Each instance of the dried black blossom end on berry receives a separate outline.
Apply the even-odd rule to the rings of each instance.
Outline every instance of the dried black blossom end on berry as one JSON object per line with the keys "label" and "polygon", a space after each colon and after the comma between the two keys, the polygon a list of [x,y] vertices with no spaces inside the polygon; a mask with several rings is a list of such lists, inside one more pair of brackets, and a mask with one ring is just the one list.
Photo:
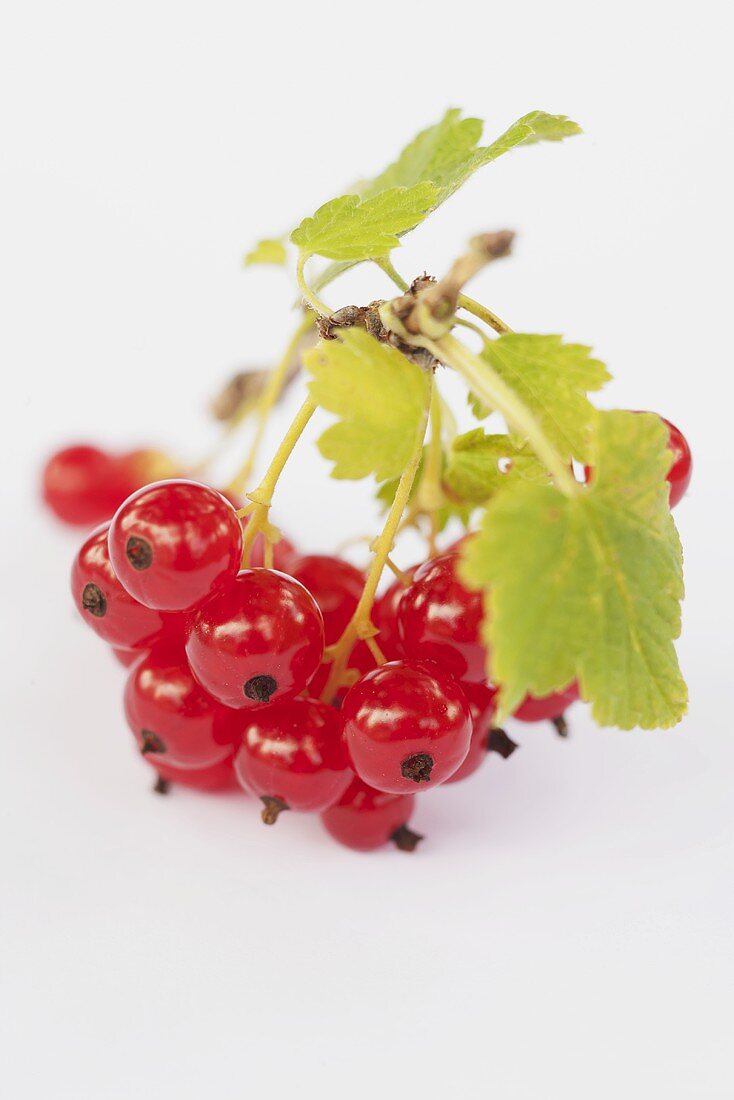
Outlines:
{"label": "dried black blossom end on berry", "polygon": [[489,732],[487,742],[487,751],[496,753],[504,759],[509,758],[519,747],[517,743],[513,741],[503,729],[499,728],[492,728]]}
{"label": "dried black blossom end on berry", "polygon": [[89,582],[83,589],[81,601],[83,609],[93,616],[99,618],[104,617],[107,611],[107,601],[106,597],[100,588],[96,584]]}
{"label": "dried black blossom end on berry", "polygon": [[141,746],[141,754],[145,756],[151,754],[162,754],[166,752],[166,746],[162,739],[153,731],[146,729],[142,729],[140,734],[142,743]]}
{"label": "dried black blossom end on berry", "polygon": [[404,760],[401,765],[401,774],[403,778],[410,780],[418,784],[423,782],[427,783],[430,782],[431,773],[434,766],[434,759],[429,753],[417,753]]}
{"label": "dried black blossom end on berry", "polygon": [[278,686],[277,682],[271,675],[256,675],[245,682],[243,689],[244,693],[247,698],[255,702],[263,704],[268,703],[277,690]]}
{"label": "dried black blossom end on berry", "polygon": [[400,851],[413,853],[418,845],[425,837],[411,830],[406,824],[400,826],[391,834],[390,839]]}
{"label": "dried black blossom end on berry", "polygon": [[153,552],[151,544],[145,539],[136,536],[132,536],[127,540],[125,552],[128,561],[133,568],[138,571],[143,571],[148,569],[152,565],[153,557]]}

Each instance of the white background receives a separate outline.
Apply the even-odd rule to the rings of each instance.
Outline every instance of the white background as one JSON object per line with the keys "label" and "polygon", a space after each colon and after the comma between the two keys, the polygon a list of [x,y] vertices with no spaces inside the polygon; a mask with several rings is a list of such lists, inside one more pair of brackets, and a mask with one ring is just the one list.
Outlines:
{"label": "white background", "polygon": [[[721,1098],[732,1096],[731,1027],[734,820],[731,679],[731,317],[730,34],[721,4],[589,3],[299,5],[28,1],[12,5],[0,26],[2,347],[2,858],[2,1093],[13,1100],[185,1100],[207,1096],[595,1098]],[[245,798],[149,794],[149,772],[136,758],[119,707],[124,674],[76,619],[67,594],[67,571],[78,537],[53,524],[36,503],[36,474],[44,453],[72,438],[159,444],[192,459],[216,438],[204,404],[233,366],[270,361],[287,335],[292,288],[282,271],[241,272],[241,251],[259,235],[282,232],[358,176],[379,170],[411,134],[454,104],[486,118],[489,137],[533,107],[571,114],[587,136],[511,154],[476,177],[400,250],[401,270],[441,272],[473,231],[508,226],[520,231],[515,256],[478,279],[473,290],[516,327],[592,343],[616,375],[605,403],[658,410],[683,426],[697,456],[693,487],[677,514],[686,549],[689,594],[680,652],[693,700],[682,727],[666,733],[599,731],[577,707],[568,744],[544,727],[514,729],[523,747],[507,764],[494,757],[472,781],[421,798],[416,825],[429,837],[414,858],[390,850],[366,857],[335,846],[316,822],[291,815],[267,832]],[[324,485],[325,467],[306,444],[283,481],[278,518],[303,547],[325,549],[375,523],[367,485]],[[363,269],[329,296],[334,306],[387,293],[381,274]]]}

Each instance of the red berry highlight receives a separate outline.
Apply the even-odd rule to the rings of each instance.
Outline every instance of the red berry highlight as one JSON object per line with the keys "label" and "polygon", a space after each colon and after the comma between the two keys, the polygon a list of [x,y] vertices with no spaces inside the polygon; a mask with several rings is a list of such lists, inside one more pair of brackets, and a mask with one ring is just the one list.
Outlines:
{"label": "red berry highlight", "polygon": [[275,570],[252,569],[242,571],[229,586],[202,608],[195,617],[186,647],[190,667],[199,682],[215,699],[232,708],[249,708],[282,700],[303,691],[323,658],[324,642],[323,619],[314,598],[299,582]]}
{"label": "red berry highlight", "polygon": [[160,482],[143,488],[125,501],[113,518],[109,534],[109,550],[113,568],[123,586],[135,599],[149,607],[170,611],[189,611],[201,604],[234,578],[241,563],[242,547],[242,528],[234,508],[219,493],[207,486],[189,481],[175,480]]}
{"label": "red berry highlight", "polygon": [[364,676],[347,694],[343,704],[344,734],[355,771],[364,782],[379,790],[394,793],[414,793],[418,790],[439,785],[457,770],[468,753],[472,729],[471,713],[466,697],[457,682],[434,663],[406,659],[388,663]]}

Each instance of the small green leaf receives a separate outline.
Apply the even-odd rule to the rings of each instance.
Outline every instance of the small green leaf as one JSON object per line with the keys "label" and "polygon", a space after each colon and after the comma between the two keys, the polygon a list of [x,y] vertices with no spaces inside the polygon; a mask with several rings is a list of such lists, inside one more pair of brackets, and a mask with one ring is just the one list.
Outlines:
{"label": "small green leaf", "polygon": [[604,363],[591,357],[590,348],[576,344],[564,344],[561,336],[512,333],[487,342],[481,355],[516,392],[537,417],[543,430],[563,458],[569,462],[572,457],[589,463],[594,428],[597,412],[586,397],[587,391],[598,391],[610,377]]}
{"label": "small green leaf", "polygon": [[517,483],[512,490],[500,493],[489,504],[480,534],[466,545],[462,573],[468,584],[484,590],[486,614],[484,632],[491,654],[492,674],[502,686],[502,714],[511,713],[529,691],[537,696],[561,689],[577,678],[584,698],[590,701],[598,723],[622,727],[665,728],[676,724],[685,712],[688,697],[673,644],[680,631],[680,602],[683,592],[681,548],[669,508],[666,476],[671,460],[666,431],[658,417],[616,411],[600,413],[594,457],[595,477],[592,485],[568,499],[551,486]]}
{"label": "small green leaf", "polygon": [[399,243],[398,236],[419,224],[435,204],[436,192],[431,183],[420,183],[410,188],[398,187],[387,190],[366,199],[353,195],[345,195],[330,201],[318,209],[312,218],[305,218],[291,236],[292,243],[306,254],[316,253],[331,259],[341,261],[355,261],[387,255]]}
{"label": "small green leaf", "polygon": [[526,446],[517,447],[506,434],[488,435],[480,427],[455,438],[452,443],[444,476],[444,482],[449,491],[462,501],[476,505],[485,503],[500,490],[518,479],[540,483],[548,483],[548,475],[545,469]]}
{"label": "small green leaf", "polygon": [[344,195],[323,205],[312,218],[305,218],[290,238],[304,253],[321,255],[341,263],[322,275],[318,286],[323,287],[349,265],[385,255],[400,243],[398,238],[418,225],[428,214],[446,200],[478,169],[496,159],[512,148],[542,140],[556,141],[580,132],[580,127],[565,117],[534,111],[517,121],[496,141],[485,147],[479,146],[483,128],[482,120],[472,118],[462,119],[460,110],[450,109],[438,123],[420,132],[391,165],[372,180],[360,182],[357,193]]}
{"label": "small green leaf", "polygon": [[549,114],[537,110],[527,114],[517,121],[485,150],[480,151],[482,164],[488,163],[514,148],[543,140],[560,141],[567,137],[582,133],[581,127],[566,116]]}
{"label": "small green leaf", "polygon": [[282,265],[286,263],[287,253],[285,246],[281,239],[261,239],[244,257],[244,266],[259,265]]}
{"label": "small green leaf", "polygon": [[398,477],[408,463],[415,444],[415,434],[421,419],[425,414],[429,390],[429,377],[397,350],[379,342],[362,330],[354,328],[343,331],[337,340],[325,341],[304,354],[304,365],[313,377],[309,390],[312,400],[340,418],[320,436],[319,448],[323,456],[334,463],[332,478],[360,479],[372,474],[380,481]]}
{"label": "small green leaf", "polygon": [[479,399],[472,391],[467,391],[467,402],[474,416],[478,420],[484,420],[490,415],[493,410]]}

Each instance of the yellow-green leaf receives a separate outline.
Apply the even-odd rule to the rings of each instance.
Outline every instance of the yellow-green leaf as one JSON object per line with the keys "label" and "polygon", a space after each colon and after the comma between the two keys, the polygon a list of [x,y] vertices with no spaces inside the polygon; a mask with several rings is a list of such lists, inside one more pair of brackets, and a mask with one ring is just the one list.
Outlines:
{"label": "yellow-green leaf", "polygon": [[279,239],[267,238],[259,241],[244,257],[244,266],[259,265],[282,265],[286,263],[287,257],[287,252],[283,241]]}
{"label": "yellow-green leaf", "polygon": [[319,449],[324,456],[334,463],[332,474],[334,478],[359,479],[372,474],[380,481],[398,477],[408,462],[415,446],[415,434],[426,409],[429,392],[429,378],[420,368],[395,349],[378,341],[361,329],[346,329],[336,340],[324,341],[304,355],[304,365],[313,378],[308,387],[312,400],[338,417],[337,422],[327,429],[319,439]]}
{"label": "yellow-green leaf", "polygon": [[354,263],[383,256],[399,243],[398,238],[415,227],[433,210],[446,200],[477,170],[513,148],[542,140],[556,141],[580,132],[579,126],[563,116],[534,111],[517,121],[489,146],[479,146],[484,123],[476,118],[462,119],[459,109],[449,109],[439,122],[421,132],[405,147],[396,160],[375,178],[361,182],[352,194],[344,195],[322,206],[311,219],[306,217],[290,238],[303,252],[320,254],[337,262],[317,282],[321,287]]}
{"label": "yellow-green leaf", "polygon": [[671,460],[666,431],[658,417],[616,411],[600,413],[594,455],[595,479],[570,499],[550,486],[516,483],[512,490],[500,493],[489,503],[481,533],[466,545],[463,575],[468,583],[485,591],[485,636],[491,651],[492,674],[502,686],[502,712],[511,713],[529,691],[537,696],[559,690],[578,678],[583,698],[589,700],[598,723],[622,727],[665,728],[677,723],[686,710],[687,693],[673,644],[680,631],[680,602],[683,592],[681,548],[669,508],[666,476]]}
{"label": "yellow-green leaf", "polygon": [[590,391],[598,391],[610,377],[604,363],[591,357],[590,348],[577,344],[564,344],[561,336],[512,333],[487,342],[481,355],[519,395],[525,405],[533,411],[543,430],[563,459],[569,461],[572,457],[584,462],[590,462],[596,411],[585,395]]}
{"label": "yellow-green leaf", "polygon": [[527,446],[517,446],[506,434],[488,435],[480,427],[456,437],[452,442],[444,475],[444,483],[451,493],[466,503],[479,504],[485,503],[499,491],[518,479],[540,483],[548,483],[548,473]]}
{"label": "yellow-green leaf", "polygon": [[395,187],[365,199],[355,195],[345,195],[330,201],[318,209],[313,217],[305,218],[291,236],[292,243],[306,254],[318,254],[337,261],[355,261],[387,255],[399,243],[398,236],[419,224],[435,204],[436,192],[431,183],[420,183],[411,188]]}

